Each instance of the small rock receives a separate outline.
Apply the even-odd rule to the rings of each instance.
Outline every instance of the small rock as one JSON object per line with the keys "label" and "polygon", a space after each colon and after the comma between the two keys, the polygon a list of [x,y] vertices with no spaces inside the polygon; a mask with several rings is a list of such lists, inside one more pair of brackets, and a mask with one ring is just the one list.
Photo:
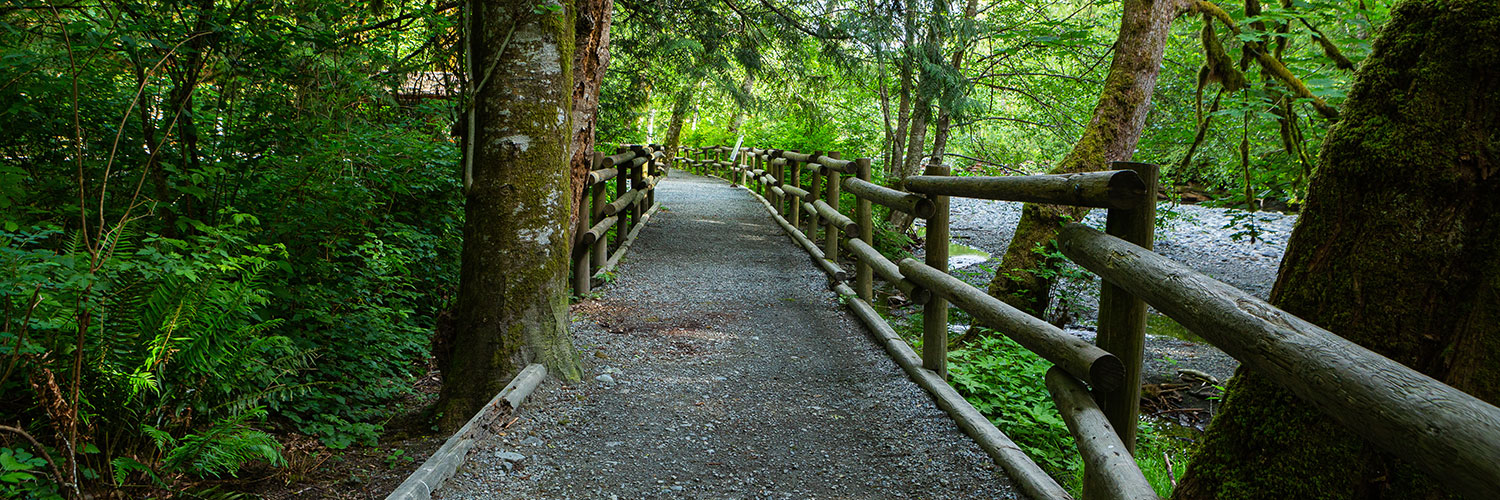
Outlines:
{"label": "small rock", "polygon": [[594,378],[597,381],[605,384],[612,385],[615,383],[615,379],[611,375],[606,373],[607,374],[602,374]]}
{"label": "small rock", "polygon": [[515,452],[503,451],[495,453],[496,458],[499,458],[508,463],[520,462],[526,458],[526,456]]}
{"label": "small rock", "polygon": [[540,446],[545,443],[543,440],[535,436],[531,436],[521,441],[520,445],[531,446]]}

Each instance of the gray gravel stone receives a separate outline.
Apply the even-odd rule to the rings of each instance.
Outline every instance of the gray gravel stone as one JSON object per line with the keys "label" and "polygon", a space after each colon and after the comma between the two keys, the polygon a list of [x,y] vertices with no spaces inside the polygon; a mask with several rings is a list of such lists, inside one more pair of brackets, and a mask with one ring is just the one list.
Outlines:
{"label": "gray gravel stone", "polygon": [[[480,441],[466,465],[435,494],[439,498],[958,498],[1017,498],[1013,488],[983,452],[886,355],[828,291],[825,278],[750,195],[721,181],[674,172],[657,189],[662,205],[622,263],[615,283],[600,290],[600,297],[574,306],[574,341],[595,374],[610,366],[630,375],[632,394],[600,384],[544,383],[505,429]],[[528,434],[547,442],[509,473],[494,455]]]}

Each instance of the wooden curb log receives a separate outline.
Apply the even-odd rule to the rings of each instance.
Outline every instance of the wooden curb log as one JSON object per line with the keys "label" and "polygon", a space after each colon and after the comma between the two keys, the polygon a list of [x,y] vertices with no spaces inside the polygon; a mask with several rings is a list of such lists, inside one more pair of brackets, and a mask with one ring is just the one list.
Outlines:
{"label": "wooden curb log", "polygon": [[869,331],[910,378],[929,393],[940,408],[949,414],[962,430],[974,440],[1010,477],[1029,498],[1050,500],[1072,500],[1071,496],[1022,451],[1016,444],[1000,431],[941,377],[921,366],[922,361],[918,356],[879,315],[868,303],[856,296],[854,290],[843,284],[835,286],[835,292],[846,298],[846,304],[867,327]]}
{"label": "wooden curb log", "polygon": [[1492,498],[1500,488],[1500,409],[1490,404],[1268,304],[1255,297],[1147,250],[1080,224],[1069,224],[1060,232],[1060,250],[1076,263],[1134,294],[1254,370],[1259,371],[1381,449],[1406,460],[1468,498]]}
{"label": "wooden curb log", "polygon": [[400,485],[387,496],[387,500],[425,500],[451,476],[465,460],[469,451],[487,433],[486,429],[497,417],[514,412],[548,374],[546,368],[540,364],[531,364],[515,376],[508,385],[493,398]]}

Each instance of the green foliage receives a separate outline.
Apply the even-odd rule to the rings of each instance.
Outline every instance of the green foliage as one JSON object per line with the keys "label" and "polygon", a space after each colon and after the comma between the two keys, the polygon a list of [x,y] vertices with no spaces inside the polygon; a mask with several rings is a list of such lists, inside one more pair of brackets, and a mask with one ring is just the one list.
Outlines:
{"label": "green foliage", "polygon": [[47,460],[33,455],[24,448],[14,448],[0,447],[0,498],[25,498],[41,500],[63,499],[56,478],[49,477]]}
{"label": "green foliage", "polygon": [[414,374],[424,373],[433,318],[455,292],[462,213],[453,140],[449,135],[453,103],[411,96],[409,74],[449,69],[456,17],[417,5],[405,6],[394,24],[360,4],[272,2],[229,7],[214,2],[159,6],[124,1],[106,17],[85,9],[3,9],[0,13],[0,121],[0,246],[0,420],[26,422],[28,432],[63,451],[77,451],[79,480],[92,479],[92,470],[110,470],[115,487],[141,481],[166,489],[163,479],[235,475],[246,462],[282,463],[271,429],[314,433],[335,447],[376,441],[390,400],[404,394]]}
{"label": "green foliage", "polygon": [[1055,476],[1066,477],[1081,470],[1081,462],[1069,433],[1045,387],[1045,373],[1052,365],[1008,338],[994,332],[987,332],[968,348],[951,351],[949,355],[951,384],[982,413],[1016,442],[1027,454]]}

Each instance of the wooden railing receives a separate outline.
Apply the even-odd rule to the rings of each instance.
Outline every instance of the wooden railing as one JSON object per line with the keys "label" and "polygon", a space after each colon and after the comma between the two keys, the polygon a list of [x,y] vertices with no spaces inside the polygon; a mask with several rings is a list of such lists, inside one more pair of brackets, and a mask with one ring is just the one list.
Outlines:
{"label": "wooden railing", "polygon": [[[578,202],[580,218],[573,245],[573,293],[581,296],[590,293],[593,279],[602,278],[614,269],[649,218],[657,209],[654,188],[666,174],[665,153],[657,145],[641,146],[621,146],[614,155],[594,154],[593,167],[586,179],[583,194]],[[607,180],[616,179],[614,193],[607,193]],[[611,228],[615,229],[613,246],[606,240]],[[611,254],[609,250],[611,246],[616,250]]]}
{"label": "wooden railing", "polygon": [[[1264,373],[1381,448],[1420,467],[1456,491],[1480,499],[1500,490],[1500,409],[1362,347],[1150,251],[1154,236],[1157,166],[1117,162],[1107,172],[1007,177],[950,177],[947,166],[930,163],[923,174],[905,179],[905,192],[871,183],[870,159],[842,160],[838,154],[743,148],[732,162],[725,160],[728,147],[683,148],[679,167],[699,173],[720,176],[749,189],[830,278],[830,285],[885,346],[895,360],[1000,464],[1030,497],[1070,498],[1069,494],[945,382],[949,302],[970,314],[978,323],[1001,332],[1055,365],[1045,382],[1086,463],[1084,494],[1087,498],[1157,498],[1132,458],[1118,450],[1134,451],[1147,302],[1245,364]],[[1089,344],[948,275],[948,196],[1107,208],[1105,232],[1074,224],[1064,229],[1059,244],[1065,256],[1102,277],[1097,345]],[[873,248],[871,203],[926,220],[925,260],[906,259],[894,264]],[[923,307],[923,353],[919,359],[870,304],[876,274]],[[854,288],[844,283],[850,276],[838,263],[841,241],[855,261]],[[852,219],[838,212],[841,191],[852,193],[857,201]],[[821,224],[823,246],[815,244]]]}

